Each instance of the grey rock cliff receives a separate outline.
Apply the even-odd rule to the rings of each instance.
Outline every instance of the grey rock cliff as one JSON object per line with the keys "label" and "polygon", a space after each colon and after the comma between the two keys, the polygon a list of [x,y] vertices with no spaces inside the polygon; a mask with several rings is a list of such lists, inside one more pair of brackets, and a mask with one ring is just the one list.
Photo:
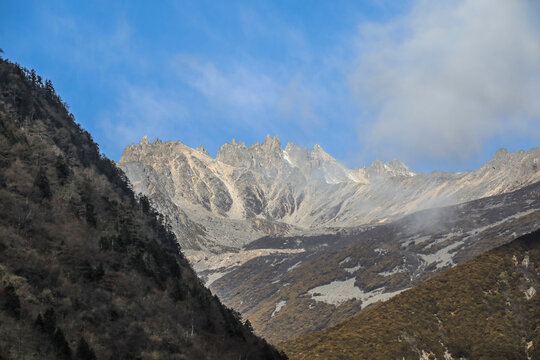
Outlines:
{"label": "grey rock cliff", "polygon": [[[132,181],[135,191],[148,195],[158,209],[167,214],[183,213],[172,225],[186,250],[198,250],[219,252],[240,247],[259,237],[266,235],[314,232],[330,228],[342,228],[392,220],[422,209],[455,204],[512,191],[540,180],[540,148],[511,153],[500,149],[489,162],[477,170],[460,173],[438,172],[423,174],[412,171],[399,160],[387,161],[377,160],[367,168],[349,169],[323,150],[321,146],[315,145],[311,151],[290,143],[283,149],[278,137],[267,136],[263,142],[250,145],[235,140],[220,147],[214,160],[203,147],[193,149],[179,142],[162,142],[157,140],[150,144],[145,136],[139,143],[126,148],[118,164]],[[197,224],[199,246],[187,238],[192,235],[183,228],[192,228]]]}

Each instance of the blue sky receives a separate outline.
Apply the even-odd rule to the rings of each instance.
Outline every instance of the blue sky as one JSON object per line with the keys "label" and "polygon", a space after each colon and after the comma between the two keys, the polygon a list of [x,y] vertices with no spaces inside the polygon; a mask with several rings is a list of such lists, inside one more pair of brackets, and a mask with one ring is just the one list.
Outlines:
{"label": "blue sky", "polygon": [[279,135],[283,146],[289,141],[311,148],[316,142],[351,168],[368,165],[377,158],[399,158],[416,171],[446,170],[457,171],[480,167],[500,146],[512,151],[540,146],[540,20],[538,4],[532,0],[381,1],[164,1],[160,2],[136,1],[2,1],[0,7],[0,45],[6,57],[50,79],[81,125],[89,131],[106,155],[117,161],[126,145],[138,142],[143,135],[164,140],[180,140],[190,146],[204,145],[214,156],[219,146],[235,138],[250,144],[264,139],[265,134]]}

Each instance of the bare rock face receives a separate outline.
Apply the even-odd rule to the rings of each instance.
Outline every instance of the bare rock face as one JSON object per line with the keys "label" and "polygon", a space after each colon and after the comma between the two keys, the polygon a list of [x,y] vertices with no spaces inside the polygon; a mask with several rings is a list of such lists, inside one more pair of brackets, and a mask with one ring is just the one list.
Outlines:
{"label": "bare rock face", "polygon": [[225,304],[241,312],[268,339],[278,342],[307,331],[323,328],[343,320],[374,302],[385,300],[441,271],[540,226],[540,172],[538,168],[540,149],[510,153],[503,149],[479,169],[462,173],[436,172],[424,174],[414,172],[399,160],[386,161],[376,160],[368,167],[348,169],[316,144],[311,150],[289,143],[284,150],[278,138],[267,136],[264,142],[250,145],[235,141],[222,145],[215,160],[202,148],[192,149],[179,142],[149,142],[146,138],[126,149],[119,164],[133,183],[135,191],[148,195],[154,204],[169,220],[194,268]]}
{"label": "bare rock face", "polygon": [[[371,166],[357,169],[349,169],[323,150],[321,146],[315,145],[311,151],[290,143],[283,149],[278,137],[267,136],[263,142],[250,145],[235,140],[220,147],[214,160],[203,147],[193,149],[179,142],[161,142],[158,138],[151,144],[145,136],[138,145],[127,146],[118,164],[125,172],[133,184],[135,191],[148,195],[158,209],[172,216],[181,209],[184,215],[172,226],[186,250],[198,250],[220,252],[240,247],[259,237],[267,235],[311,232],[331,228],[340,228],[392,220],[422,209],[451,205],[516,190],[540,180],[540,148],[512,153],[500,149],[492,159],[478,170],[461,173],[436,172],[422,174],[412,171],[399,160],[388,161],[376,160]],[[194,224],[199,224],[202,245],[196,245],[187,237],[193,235],[183,230],[188,220]],[[252,225],[253,219],[262,219],[275,225],[256,230]]]}

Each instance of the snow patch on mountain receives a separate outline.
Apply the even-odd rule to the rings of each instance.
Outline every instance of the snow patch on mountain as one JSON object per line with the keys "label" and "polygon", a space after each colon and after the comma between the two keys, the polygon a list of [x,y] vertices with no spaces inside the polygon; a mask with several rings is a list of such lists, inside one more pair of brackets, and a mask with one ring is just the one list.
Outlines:
{"label": "snow patch on mountain", "polygon": [[436,262],[436,268],[439,269],[448,266],[453,266],[454,264],[452,259],[455,254],[452,250],[456,250],[466,242],[463,240],[457,241],[431,254],[419,254],[419,255],[425,263],[428,266]]}
{"label": "snow patch on mountain", "polygon": [[379,275],[387,277],[390,276],[407,271],[407,269],[405,266],[401,265],[402,266],[397,266],[392,269],[389,271],[380,272],[378,273]]}
{"label": "snow patch on mountain", "polygon": [[360,299],[365,293],[360,289],[354,285],[356,280],[354,277],[343,281],[337,280],[325,285],[319,286],[309,290],[308,292],[314,300],[319,301],[338,306],[347,301],[351,300]]}
{"label": "snow patch on mountain", "polygon": [[287,151],[284,150],[283,153],[283,157],[287,162],[288,163],[292,166],[295,166],[291,160]]}
{"label": "snow patch on mountain", "polygon": [[357,271],[361,268],[362,268],[362,265],[358,265],[353,267],[348,268],[344,268],[345,271],[351,274],[355,273]]}
{"label": "snow patch on mountain", "polygon": [[285,300],[281,300],[276,303],[275,308],[271,315],[271,317],[272,317],[280,311],[283,306],[285,306],[285,305],[287,301]]}
{"label": "snow patch on mountain", "polygon": [[300,262],[298,262],[293,265],[287,269],[287,272],[289,272],[296,268],[302,264],[301,260]]}
{"label": "snow patch on mountain", "polygon": [[490,229],[501,225],[512,220],[528,215],[533,213],[538,212],[538,209],[531,209],[526,211],[525,211],[514,214],[505,218],[501,220],[482,227],[479,227],[474,230],[474,233],[480,233]]}
{"label": "snow patch on mountain", "polygon": [[361,307],[364,308],[369,305],[378,301],[385,301],[407,289],[404,289],[392,292],[386,292],[384,287],[379,288],[366,292],[355,286],[355,277],[342,281],[337,280],[325,285],[319,286],[309,290],[308,292],[314,300],[337,306],[338,306],[349,300],[361,300],[362,302]]}

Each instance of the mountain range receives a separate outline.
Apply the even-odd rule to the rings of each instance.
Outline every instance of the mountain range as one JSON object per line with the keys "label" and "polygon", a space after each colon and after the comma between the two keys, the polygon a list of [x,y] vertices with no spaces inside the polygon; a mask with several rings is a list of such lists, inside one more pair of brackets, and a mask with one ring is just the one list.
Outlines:
{"label": "mountain range", "polygon": [[311,150],[289,143],[284,149],[276,135],[249,146],[235,140],[222,146],[214,159],[202,146],[194,149],[179,142],[144,139],[126,148],[118,164],[105,157],[89,134],[76,121],[50,82],[14,63],[0,59],[0,358],[55,359],[286,359],[287,355],[270,344],[276,344],[294,359],[319,358],[488,359],[533,359],[539,357],[539,303],[540,148],[510,153],[502,148],[481,168],[461,173],[439,172],[417,173],[398,160],[373,162],[369,167],[349,169],[317,145]]}
{"label": "mountain range", "polygon": [[238,249],[261,236],[277,234],[304,234],[308,232],[324,232],[329,228],[340,228],[390,221],[419,210],[456,204],[493,195],[512,191],[540,180],[540,148],[510,153],[503,149],[499,150],[490,161],[477,170],[460,173],[434,172],[427,174],[416,173],[398,160],[384,162],[379,159],[368,167],[348,169],[316,144],[311,151],[290,143],[283,149],[278,138],[267,136],[263,143],[255,143],[249,146],[235,140],[220,147],[214,159],[201,147],[193,149],[179,142],[154,140],[151,144],[145,136],[138,144],[127,147],[118,163],[131,181],[135,191],[147,195],[161,212],[169,217],[169,222],[189,255],[200,249],[205,253],[217,253]]}
{"label": "mountain range", "polygon": [[459,173],[442,172],[416,173],[398,160],[388,161],[377,160],[368,167],[348,169],[316,144],[311,151],[290,143],[283,149],[277,137],[267,136],[264,142],[248,146],[235,140],[220,147],[215,159],[202,147],[193,149],[179,142],[142,139],[139,143],[126,148],[118,164],[132,182],[135,191],[146,195],[156,207],[165,214],[197,273],[224,303],[236,309],[249,319],[258,333],[275,343],[339,323],[380,300],[385,300],[421,283],[435,274],[532,231],[540,227],[540,172],[538,168],[540,148],[510,153],[502,148],[480,169]]}

